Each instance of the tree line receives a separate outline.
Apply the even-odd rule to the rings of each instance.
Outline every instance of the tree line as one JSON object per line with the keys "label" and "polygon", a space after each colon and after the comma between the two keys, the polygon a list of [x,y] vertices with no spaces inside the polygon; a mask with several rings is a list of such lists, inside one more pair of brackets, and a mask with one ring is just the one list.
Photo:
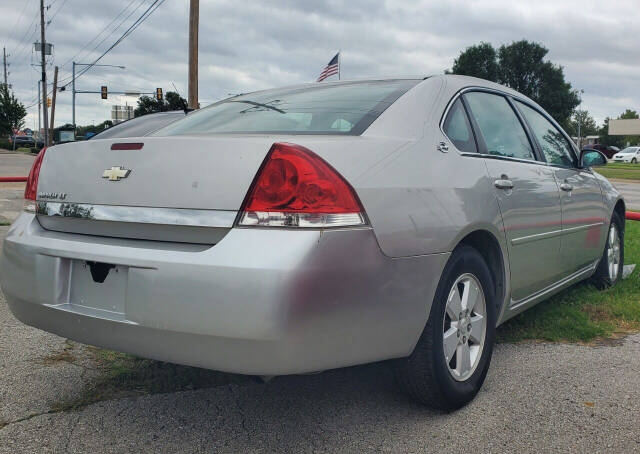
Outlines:
{"label": "tree line", "polygon": [[[610,136],[607,131],[610,118],[606,118],[602,126],[598,127],[595,121],[588,111],[577,109],[581,101],[579,92],[572,87],[565,79],[563,68],[545,59],[548,49],[538,43],[522,40],[506,45],[502,45],[497,49],[485,42],[466,48],[454,61],[452,68],[444,73],[472,76],[495,82],[511,88],[532,99],[548,112],[565,130],[571,137],[577,137],[579,130],[581,138],[590,135],[598,135],[600,143],[622,147],[627,143],[634,144],[640,142],[640,136]],[[617,119],[639,119],[636,111],[627,109]]]}
{"label": "tree line", "polygon": [[[563,67],[545,59],[549,51],[543,45],[525,40],[521,40],[496,48],[489,43],[483,42],[469,47],[462,51],[454,61],[451,69],[444,73],[474,76],[507,86],[529,97],[541,106],[573,137],[578,136],[578,129],[582,137],[589,135],[600,135],[600,143],[622,147],[627,143],[639,143],[640,136],[610,136],[608,132],[609,117],[599,128],[588,111],[577,109],[580,103],[580,95],[565,78]],[[22,129],[27,111],[6,85],[0,83],[0,137],[9,136],[14,129]],[[141,96],[137,101],[137,106],[134,112],[135,117],[146,115],[151,113],[185,109],[187,105],[186,100],[177,93],[169,91],[162,100],[147,96]],[[100,132],[113,124],[109,119],[97,125],[77,126],[76,131],[77,136]],[[617,117],[623,119],[639,118],[636,111],[628,109]],[[65,124],[64,128],[73,127]]]}

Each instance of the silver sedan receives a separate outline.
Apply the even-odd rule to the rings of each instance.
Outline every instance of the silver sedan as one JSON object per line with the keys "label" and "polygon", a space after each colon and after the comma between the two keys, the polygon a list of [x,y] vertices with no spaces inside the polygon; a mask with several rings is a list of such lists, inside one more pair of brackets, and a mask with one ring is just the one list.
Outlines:
{"label": "silver sedan", "polygon": [[599,287],[615,284],[621,276],[624,253],[624,200],[611,184],[592,169],[607,162],[597,150],[580,154],[565,132],[538,105],[513,90],[478,79],[449,75],[311,84],[245,94],[218,102],[144,137],[99,139],[57,146],[41,153],[33,166],[25,193],[25,210],[9,230],[0,259],[0,282],[12,312],[22,322],[72,339],[149,358],[238,373],[267,376],[304,373],[393,358],[399,384],[418,401],[449,411],[470,402],[482,385],[491,361],[496,326],[566,287],[590,277]]}

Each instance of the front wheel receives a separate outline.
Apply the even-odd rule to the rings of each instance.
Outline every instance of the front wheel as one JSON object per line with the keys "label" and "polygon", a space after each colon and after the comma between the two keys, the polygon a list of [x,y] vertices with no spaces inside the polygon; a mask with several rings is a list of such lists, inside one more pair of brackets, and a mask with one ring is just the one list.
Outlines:
{"label": "front wheel", "polygon": [[408,357],[395,361],[395,372],[400,387],[414,399],[431,407],[447,411],[462,407],[475,397],[483,383],[490,364],[495,336],[496,307],[495,302],[493,280],[484,259],[476,249],[463,244],[453,252],[441,276],[426,326],[412,354]]}
{"label": "front wheel", "polygon": [[632,164],[636,164],[637,163],[637,159],[636,158],[632,158],[631,162]]}
{"label": "front wheel", "polygon": [[611,220],[604,251],[592,280],[596,287],[603,289],[614,285],[622,278],[624,259],[624,222],[617,213],[614,213]]}

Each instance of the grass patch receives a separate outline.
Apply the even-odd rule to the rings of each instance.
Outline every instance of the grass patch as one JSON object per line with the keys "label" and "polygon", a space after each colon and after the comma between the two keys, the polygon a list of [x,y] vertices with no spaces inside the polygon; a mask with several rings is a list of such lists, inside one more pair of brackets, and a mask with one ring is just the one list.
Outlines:
{"label": "grass patch", "polygon": [[126,354],[93,347],[87,347],[95,362],[100,373],[83,391],[80,396],[56,403],[51,407],[51,412],[77,410],[96,402],[126,397],[191,390],[247,382],[252,379],[246,376],[230,374],[214,371],[139,358]]}
{"label": "grass patch", "polygon": [[507,322],[498,329],[498,341],[503,342],[515,342],[525,340],[565,341],[574,342],[591,342],[595,340],[609,338],[640,330],[640,222],[627,221],[625,236],[625,264],[635,263],[639,265],[631,276],[613,287],[603,291],[599,291],[587,283],[578,284],[539,304]]}
{"label": "grass patch", "polygon": [[606,177],[606,178],[623,179],[640,181],[640,164],[609,163],[605,166],[596,168],[596,172]]}
{"label": "grass patch", "polygon": [[12,223],[8,221],[0,220],[0,226],[10,226],[11,224]]}

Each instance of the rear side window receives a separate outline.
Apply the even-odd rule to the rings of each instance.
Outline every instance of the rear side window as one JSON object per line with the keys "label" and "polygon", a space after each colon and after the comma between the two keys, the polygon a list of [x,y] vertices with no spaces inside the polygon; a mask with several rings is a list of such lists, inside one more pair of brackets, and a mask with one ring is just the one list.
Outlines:
{"label": "rear side window", "polygon": [[464,107],[460,99],[457,99],[449,111],[445,120],[443,129],[448,138],[451,140],[458,150],[465,152],[477,152],[475,141]]}
{"label": "rear side window", "polygon": [[158,131],[154,135],[163,136],[217,133],[264,133],[309,134],[359,135],[385,110],[403,94],[417,84],[420,80],[386,80],[343,83],[339,84],[316,84],[299,88],[277,89],[247,94],[227,99],[190,114],[184,119]]}
{"label": "rear side window", "polygon": [[470,114],[477,124],[489,154],[508,157],[531,160],[535,160],[532,148],[524,129],[518,118],[508,102],[503,96],[482,92],[472,92],[464,95],[470,109]]}
{"label": "rear side window", "polygon": [[564,136],[554,125],[538,112],[523,103],[516,101],[516,104],[529,125],[533,134],[538,142],[545,158],[548,163],[568,167],[573,167],[577,165],[577,159],[574,154],[571,146]]}

